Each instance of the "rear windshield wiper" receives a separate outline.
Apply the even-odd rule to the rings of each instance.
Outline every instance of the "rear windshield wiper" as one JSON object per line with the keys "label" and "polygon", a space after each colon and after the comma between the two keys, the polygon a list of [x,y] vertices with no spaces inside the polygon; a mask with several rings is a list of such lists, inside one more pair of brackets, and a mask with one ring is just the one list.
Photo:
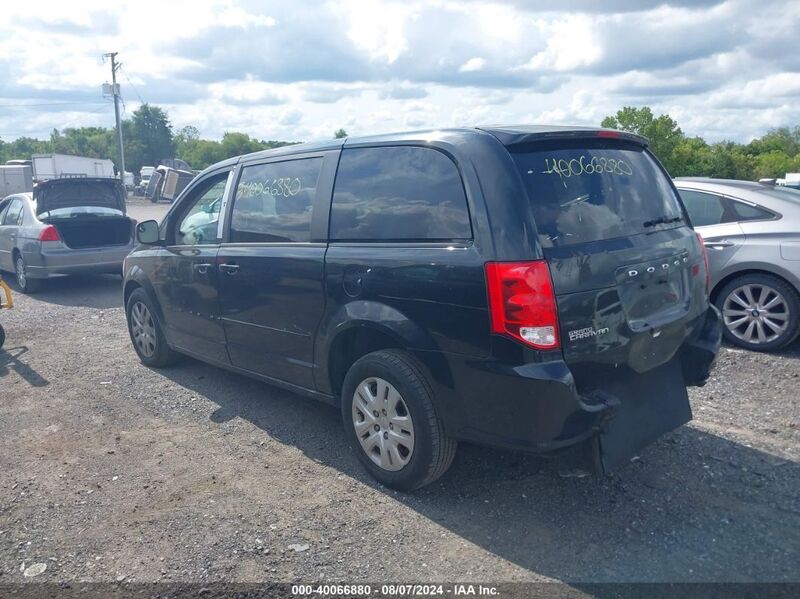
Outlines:
{"label": "rear windshield wiper", "polygon": [[643,223],[643,227],[647,228],[662,224],[669,224],[683,221],[683,217],[679,216],[674,217],[663,216],[650,220]]}

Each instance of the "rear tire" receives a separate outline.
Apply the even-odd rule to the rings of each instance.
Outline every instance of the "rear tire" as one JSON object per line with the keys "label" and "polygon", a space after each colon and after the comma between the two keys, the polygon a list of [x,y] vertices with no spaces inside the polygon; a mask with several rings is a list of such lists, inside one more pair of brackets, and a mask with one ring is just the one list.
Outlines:
{"label": "rear tire", "polygon": [[168,346],[160,324],[156,316],[152,301],[143,289],[139,288],[132,292],[126,305],[126,312],[129,334],[134,348],[141,362],[149,367],[160,368],[171,365],[178,361],[180,355]]}
{"label": "rear tire", "polygon": [[21,254],[17,251],[14,256],[14,265],[17,285],[22,293],[29,294],[35,293],[41,289],[43,282],[40,280],[29,278],[27,270],[27,266]]}
{"label": "rear tire", "polygon": [[396,350],[382,350],[365,355],[353,364],[347,374],[343,385],[341,407],[344,426],[349,441],[361,462],[374,478],[385,486],[402,491],[411,491],[431,483],[444,474],[454,459],[458,442],[446,436],[442,423],[435,409],[431,387],[418,365],[407,353]]}
{"label": "rear tire", "polygon": [[735,278],[724,286],[718,294],[715,302],[723,317],[723,335],[728,342],[747,349],[757,351],[773,351],[784,347],[793,341],[800,332],[800,297],[795,289],[783,279],[770,274],[749,274]]}
{"label": "rear tire", "polygon": [[1,350],[3,346],[6,338],[6,336],[4,328],[0,324],[0,348]]}

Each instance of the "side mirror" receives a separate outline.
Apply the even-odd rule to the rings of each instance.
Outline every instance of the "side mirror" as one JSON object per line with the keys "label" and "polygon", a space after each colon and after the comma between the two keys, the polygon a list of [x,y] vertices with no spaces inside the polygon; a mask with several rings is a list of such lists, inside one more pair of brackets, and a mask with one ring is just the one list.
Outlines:
{"label": "side mirror", "polygon": [[147,220],[137,224],[136,229],[136,236],[139,243],[150,245],[157,245],[160,241],[160,234],[158,221],[153,220]]}

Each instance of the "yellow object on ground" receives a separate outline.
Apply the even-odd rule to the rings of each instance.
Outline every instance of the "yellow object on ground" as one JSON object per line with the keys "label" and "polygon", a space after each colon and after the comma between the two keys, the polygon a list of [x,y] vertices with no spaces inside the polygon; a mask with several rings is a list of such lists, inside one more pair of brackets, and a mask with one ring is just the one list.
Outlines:
{"label": "yellow object on ground", "polygon": [[0,308],[13,308],[13,299],[10,287],[0,277]]}

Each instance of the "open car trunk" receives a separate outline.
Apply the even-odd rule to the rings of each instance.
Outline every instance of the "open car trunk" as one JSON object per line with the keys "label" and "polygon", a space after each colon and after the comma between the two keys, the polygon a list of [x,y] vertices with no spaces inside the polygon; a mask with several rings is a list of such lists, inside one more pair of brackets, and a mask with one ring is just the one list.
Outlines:
{"label": "open car trunk", "polygon": [[125,216],[114,217],[104,216],[99,218],[88,215],[65,219],[53,218],[47,222],[55,226],[63,243],[73,249],[104,246],[125,245],[129,243],[133,234],[133,227],[131,219]]}
{"label": "open car trunk", "polygon": [[107,178],[76,177],[49,180],[36,185],[34,189],[37,216],[41,221],[55,226],[63,243],[72,249],[121,245],[126,245],[131,241],[133,234],[133,221],[125,215],[125,191],[119,180]]}

